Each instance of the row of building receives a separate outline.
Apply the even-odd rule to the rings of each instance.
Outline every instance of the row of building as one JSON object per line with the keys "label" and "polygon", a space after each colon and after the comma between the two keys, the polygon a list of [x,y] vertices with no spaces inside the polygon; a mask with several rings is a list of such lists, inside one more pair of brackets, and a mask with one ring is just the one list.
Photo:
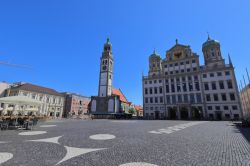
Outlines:
{"label": "row of building", "polygon": [[[41,102],[42,104],[38,106],[26,106],[31,108],[24,108],[28,110],[34,109],[32,110],[37,110],[34,114],[40,115],[47,116],[55,118],[64,117],[68,117],[76,115],[86,114],[88,111],[88,105],[91,98],[72,93],[60,93],[53,89],[48,88],[28,83],[22,82],[15,83],[11,84],[4,82],[0,82],[0,97],[20,96],[24,96],[34,100]],[[11,110],[13,110],[14,105],[1,103],[0,114],[11,114]]]}
{"label": "row of building", "polygon": [[[22,82],[15,83],[11,84],[4,82],[0,82],[0,97],[23,96],[41,102],[42,104],[36,106],[30,105],[25,106],[25,110],[34,110],[29,112],[39,115],[46,116],[54,118],[58,118],[65,117],[65,118],[72,117],[83,116],[89,114],[89,109],[90,97],[88,97],[73,93],[66,93],[68,92],[61,93],[53,89],[40,86],[28,83]],[[127,100],[127,99],[120,89],[112,88],[112,94],[120,97],[121,103],[121,112],[125,112],[129,113],[132,110],[134,110],[134,116],[142,116],[142,109],[140,106],[136,106]],[[18,105],[0,103],[0,114],[12,114],[13,110],[13,107],[19,107]],[[20,107],[24,107],[23,105]]]}

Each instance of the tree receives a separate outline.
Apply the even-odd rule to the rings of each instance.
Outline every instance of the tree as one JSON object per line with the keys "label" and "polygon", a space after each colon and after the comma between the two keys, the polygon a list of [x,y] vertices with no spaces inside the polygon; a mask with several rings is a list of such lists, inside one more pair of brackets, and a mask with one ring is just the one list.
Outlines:
{"label": "tree", "polygon": [[133,115],[134,113],[135,115],[135,109],[133,108],[129,108],[129,111],[128,112]]}

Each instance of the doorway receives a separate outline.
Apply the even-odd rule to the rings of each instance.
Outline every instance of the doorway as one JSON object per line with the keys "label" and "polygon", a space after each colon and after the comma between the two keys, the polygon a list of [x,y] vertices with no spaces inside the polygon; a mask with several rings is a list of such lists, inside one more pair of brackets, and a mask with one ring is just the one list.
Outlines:
{"label": "doorway", "polygon": [[176,108],[173,108],[169,107],[168,110],[169,119],[172,120],[176,119],[177,118],[176,113]]}
{"label": "doorway", "polygon": [[180,110],[180,115],[181,117],[180,118],[184,120],[187,120],[189,118],[188,113],[188,109],[185,107],[181,107]]}

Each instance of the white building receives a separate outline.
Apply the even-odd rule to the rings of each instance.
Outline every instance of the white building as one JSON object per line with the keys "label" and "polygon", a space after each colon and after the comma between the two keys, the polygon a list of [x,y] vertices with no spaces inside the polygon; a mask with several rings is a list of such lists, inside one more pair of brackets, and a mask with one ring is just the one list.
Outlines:
{"label": "white building", "polygon": [[166,58],[162,59],[155,51],[149,58],[149,69],[148,76],[143,76],[143,97],[144,117],[150,119],[212,119],[221,120],[238,119],[242,117],[241,109],[237,84],[235,77],[234,70],[230,57],[230,64],[226,64],[221,54],[219,42],[211,39],[208,37],[207,41],[203,44],[202,49],[205,61],[205,65],[201,66],[199,63],[199,56],[191,50],[190,46],[179,44],[177,40],[175,45],[166,52]]}
{"label": "white building", "polygon": [[[52,89],[39,86],[27,83],[25,83],[19,82],[21,83],[16,83],[12,84],[10,88],[6,90],[6,95],[4,96],[26,96],[31,98],[42,102],[43,104],[37,108],[33,108],[33,106],[28,106],[31,108],[24,108],[27,109],[38,109],[37,115],[43,115],[53,117],[62,117],[63,110],[64,106],[64,95]],[[8,106],[7,104],[5,107]]]}
{"label": "white building", "polygon": [[104,118],[113,117],[117,115],[117,114],[121,114],[121,106],[120,97],[117,95],[112,94],[113,71],[113,69],[114,62],[112,50],[112,45],[109,39],[109,37],[104,45],[103,52],[100,61],[99,85],[98,90],[98,96],[92,96],[91,98],[90,107],[91,105],[90,112],[91,114],[98,118]]}

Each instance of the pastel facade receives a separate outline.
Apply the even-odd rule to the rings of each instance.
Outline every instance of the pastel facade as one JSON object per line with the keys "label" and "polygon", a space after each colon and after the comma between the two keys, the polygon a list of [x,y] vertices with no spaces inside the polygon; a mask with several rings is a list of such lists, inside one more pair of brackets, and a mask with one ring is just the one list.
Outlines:
{"label": "pastel facade", "polygon": [[89,112],[88,107],[89,104],[91,99],[89,97],[83,96],[76,94],[69,93],[65,93],[65,98],[64,113],[63,117],[68,117],[76,115],[83,115],[88,113]]}
{"label": "pastel facade", "polygon": [[[43,103],[41,106],[37,106],[37,108],[34,108],[34,106],[28,106],[31,108],[25,108],[28,109],[38,109],[37,115],[49,116],[55,118],[61,118],[62,116],[64,104],[64,95],[52,89],[39,86],[27,83],[25,83],[19,82],[21,83],[16,83],[12,84],[10,88],[6,90],[6,96],[26,96],[32,99],[34,99],[42,102]],[[7,103],[4,107],[8,107]]]}

